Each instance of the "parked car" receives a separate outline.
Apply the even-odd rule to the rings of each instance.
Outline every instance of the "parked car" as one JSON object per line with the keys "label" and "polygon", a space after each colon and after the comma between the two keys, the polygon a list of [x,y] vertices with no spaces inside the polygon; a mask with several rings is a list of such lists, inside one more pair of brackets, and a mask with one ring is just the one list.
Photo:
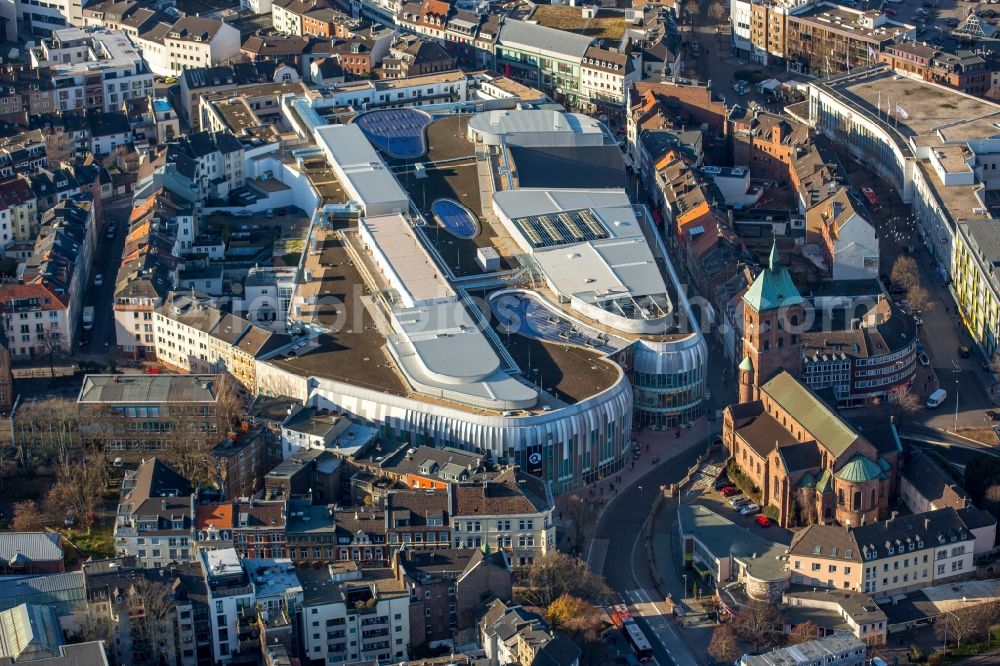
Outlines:
{"label": "parked car", "polygon": [[928,355],[922,352],[918,354],[918,360],[919,364],[923,367],[927,367],[930,365]]}
{"label": "parked car", "polygon": [[963,358],[969,358],[971,354],[970,348],[966,345],[959,345],[959,355]]}
{"label": "parked car", "polygon": [[715,482],[714,486],[714,490],[719,491],[724,488],[732,485],[728,479],[724,478],[720,478]]}
{"label": "parked car", "polygon": [[247,209],[242,209],[233,214],[238,217],[251,217],[253,214],[253,212]]}
{"label": "parked car", "polygon": [[731,497],[741,492],[736,488],[732,486],[728,486],[720,490],[720,494],[724,497]]}
{"label": "parked car", "polygon": [[754,517],[754,521],[758,526],[763,527],[769,527],[772,521],[766,516],[761,514]]}
{"label": "parked car", "polygon": [[750,499],[745,497],[734,497],[729,500],[730,506],[735,509],[739,509],[754,502]]}
{"label": "parked car", "polygon": [[891,8],[886,8],[882,10],[882,13],[886,15],[887,16],[892,17],[896,16],[897,11]]}
{"label": "parked car", "polygon": [[751,503],[742,507],[740,510],[740,514],[747,516],[759,513],[761,511],[761,507],[755,503]]}
{"label": "parked car", "polygon": [[985,421],[996,421],[1000,420],[1000,412],[993,410],[987,410],[984,415]]}

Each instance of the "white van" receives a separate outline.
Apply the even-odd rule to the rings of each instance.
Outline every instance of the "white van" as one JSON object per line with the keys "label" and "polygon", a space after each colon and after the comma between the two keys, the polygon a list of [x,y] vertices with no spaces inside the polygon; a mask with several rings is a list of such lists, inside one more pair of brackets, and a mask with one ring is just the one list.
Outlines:
{"label": "white van", "polygon": [[939,388],[930,395],[926,403],[926,408],[935,408],[941,405],[947,399],[947,391]]}

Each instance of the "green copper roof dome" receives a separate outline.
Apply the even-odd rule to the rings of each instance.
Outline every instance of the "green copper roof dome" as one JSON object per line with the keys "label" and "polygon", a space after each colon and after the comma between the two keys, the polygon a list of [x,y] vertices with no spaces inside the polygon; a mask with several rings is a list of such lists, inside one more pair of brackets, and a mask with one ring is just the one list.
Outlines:
{"label": "green copper roof dome", "polygon": [[848,461],[840,470],[835,473],[836,478],[847,482],[856,483],[871,481],[877,479],[882,473],[882,469],[879,464],[859,454],[857,454]]}
{"label": "green copper roof dome", "polygon": [[770,253],[768,266],[760,273],[744,295],[743,300],[756,311],[761,312],[791,305],[801,304],[803,300],[795,285],[787,268],[779,265],[776,244],[775,240]]}

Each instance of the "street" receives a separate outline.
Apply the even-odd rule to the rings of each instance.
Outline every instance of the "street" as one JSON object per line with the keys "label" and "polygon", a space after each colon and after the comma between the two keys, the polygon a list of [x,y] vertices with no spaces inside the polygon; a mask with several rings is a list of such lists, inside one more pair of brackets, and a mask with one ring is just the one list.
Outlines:
{"label": "street", "polygon": [[[131,208],[131,198],[111,199],[103,202],[102,214],[103,220],[98,223],[99,234],[94,266],[91,271],[91,281],[84,295],[83,306],[93,306],[95,310],[94,324],[92,330],[84,332],[81,326],[81,338],[85,332],[90,341],[86,345],[79,344],[75,355],[78,360],[105,363],[116,354],[113,304],[116,278],[121,261]],[[117,227],[113,239],[106,239],[106,231],[112,223]],[[94,284],[96,274],[102,274],[103,282],[99,287]]]}
{"label": "street", "polygon": [[[645,530],[659,487],[678,481],[704,450],[704,442],[700,442],[664,459],[639,480],[626,489],[608,505],[597,525],[588,558],[593,568],[596,564],[595,560],[603,559],[603,565],[598,569],[605,577],[609,585],[633,606],[633,614],[652,642],[656,662],[660,665],[694,666],[703,663],[695,655],[686,637],[682,638],[669,614],[666,602],[658,593],[649,570],[645,540]],[[666,500],[662,512],[676,511],[676,500]],[[679,583],[673,590],[678,599],[682,592]]]}

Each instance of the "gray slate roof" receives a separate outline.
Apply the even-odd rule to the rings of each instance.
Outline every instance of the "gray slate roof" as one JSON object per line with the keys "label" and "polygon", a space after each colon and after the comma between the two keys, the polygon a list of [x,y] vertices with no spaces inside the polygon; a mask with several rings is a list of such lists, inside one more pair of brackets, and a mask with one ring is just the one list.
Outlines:
{"label": "gray slate roof", "polygon": [[0,560],[7,563],[20,554],[32,561],[48,561],[61,560],[64,552],[60,546],[60,535],[42,532],[5,532],[0,534]]}
{"label": "gray slate roof", "polygon": [[591,38],[548,27],[516,20],[506,20],[501,28],[499,40],[501,44],[515,47],[520,46],[564,54],[568,56],[582,58],[592,42]]}

